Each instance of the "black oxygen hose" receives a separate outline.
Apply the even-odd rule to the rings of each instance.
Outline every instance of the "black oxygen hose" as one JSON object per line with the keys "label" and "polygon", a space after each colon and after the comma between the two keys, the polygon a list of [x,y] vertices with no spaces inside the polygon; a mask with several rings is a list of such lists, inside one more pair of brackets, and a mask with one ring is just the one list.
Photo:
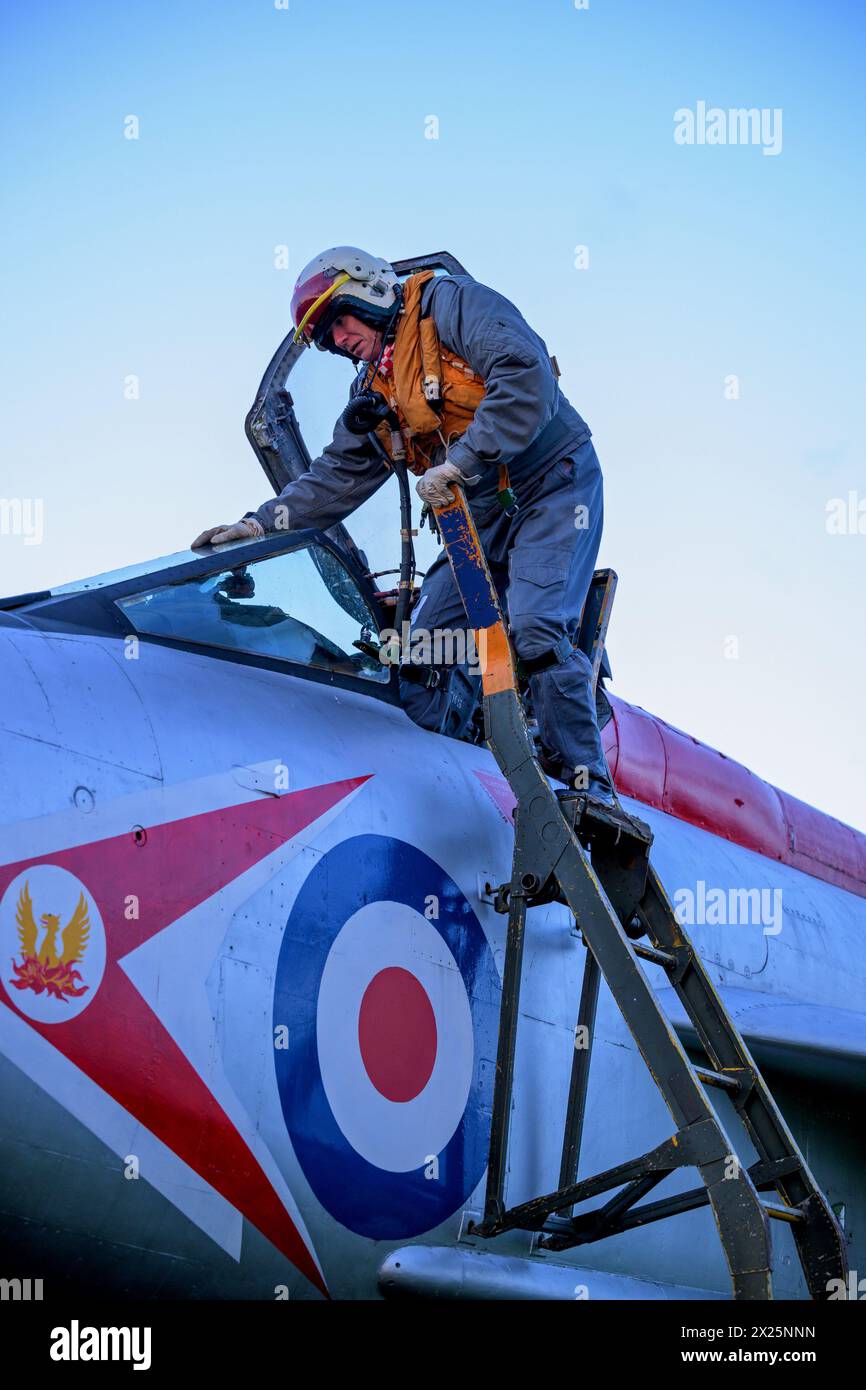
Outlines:
{"label": "black oxygen hose", "polygon": [[397,602],[395,612],[394,627],[402,641],[403,623],[408,615],[409,607],[414,585],[416,566],[411,525],[411,495],[407,469],[404,461],[390,457],[376,434],[372,431],[367,437],[385,465],[393,470],[397,478],[400,496],[401,538],[401,553]]}
{"label": "black oxygen hose", "polygon": [[397,603],[395,609],[394,626],[402,643],[403,623],[407,617],[413,592],[416,567],[411,524],[411,494],[405,461],[391,458],[375,432],[376,426],[384,420],[397,424],[383,395],[371,389],[369,383],[375,379],[391,333],[391,329],[400,311],[402,302],[402,288],[398,287],[394,305],[389,319],[384,328],[378,357],[365,365],[359,387],[342,412],[342,423],[352,434],[365,435],[386,467],[393,470],[397,477],[400,495],[401,537],[401,555]]}

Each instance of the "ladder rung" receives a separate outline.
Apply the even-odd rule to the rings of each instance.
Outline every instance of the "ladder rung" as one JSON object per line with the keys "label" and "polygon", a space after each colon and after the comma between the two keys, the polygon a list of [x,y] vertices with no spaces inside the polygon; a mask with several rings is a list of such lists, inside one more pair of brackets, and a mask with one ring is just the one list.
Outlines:
{"label": "ladder rung", "polygon": [[740,1091],[741,1082],[738,1078],[700,1066],[696,1066],[695,1071],[700,1080],[706,1084],[724,1089],[732,1093]]}
{"label": "ladder rung", "polygon": [[676,966],[677,960],[671,953],[640,943],[632,942],[632,946],[636,955],[653,963],[658,964],[667,969]]}
{"label": "ladder rung", "polygon": [[784,1206],[786,1205],[761,1198],[761,1202],[768,1216],[772,1219],[788,1222],[790,1224],[796,1224],[805,1220],[804,1214],[799,1208]]}

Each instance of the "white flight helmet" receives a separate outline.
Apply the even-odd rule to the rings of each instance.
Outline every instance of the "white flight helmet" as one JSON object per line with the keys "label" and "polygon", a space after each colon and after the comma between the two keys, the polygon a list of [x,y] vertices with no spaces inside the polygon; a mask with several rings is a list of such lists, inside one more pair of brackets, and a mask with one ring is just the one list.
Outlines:
{"label": "white flight helmet", "polygon": [[392,264],[357,247],[341,246],[324,251],[312,259],[299,275],[293,292],[291,308],[296,342],[314,343],[318,348],[352,358],[351,354],[335,346],[329,329],[341,313],[351,313],[378,331],[391,325],[400,297],[400,282]]}

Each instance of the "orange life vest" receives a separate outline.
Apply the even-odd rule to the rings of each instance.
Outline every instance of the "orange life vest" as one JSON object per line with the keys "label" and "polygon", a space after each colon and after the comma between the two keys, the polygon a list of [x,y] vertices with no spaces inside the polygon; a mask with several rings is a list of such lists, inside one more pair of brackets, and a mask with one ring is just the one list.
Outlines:
{"label": "orange life vest", "polygon": [[441,445],[448,445],[468,428],[485,393],[485,382],[466,362],[440,342],[432,317],[421,318],[422,287],[434,276],[432,269],[410,276],[403,284],[403,309],[398,321],[392,358],[393,376],[383,377],[377,372],[368,387],[384,395],[399,423],[399,431],[393,431],[387,420],[377,425],[377,433],[390,457],[404,457],[407,468],[421,476],[431,464],[434,451]]}

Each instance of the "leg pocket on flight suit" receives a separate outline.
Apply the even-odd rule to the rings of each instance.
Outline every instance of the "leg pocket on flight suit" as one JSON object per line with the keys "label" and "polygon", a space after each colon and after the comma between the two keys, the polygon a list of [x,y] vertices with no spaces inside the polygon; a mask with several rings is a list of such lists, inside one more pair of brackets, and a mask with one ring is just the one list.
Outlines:
{"label": "leg pocket on flight suit", "polygon": [[557,641],[564,631],[562,620],[562,597],[569,570],[569,564],[566,558],[551,557],[549,551],[542,554],[528,554],[512,553],[509,566],[508,611],[512,637],[519,652],[523,641],[522,655],[528,657],[539,654]]}

